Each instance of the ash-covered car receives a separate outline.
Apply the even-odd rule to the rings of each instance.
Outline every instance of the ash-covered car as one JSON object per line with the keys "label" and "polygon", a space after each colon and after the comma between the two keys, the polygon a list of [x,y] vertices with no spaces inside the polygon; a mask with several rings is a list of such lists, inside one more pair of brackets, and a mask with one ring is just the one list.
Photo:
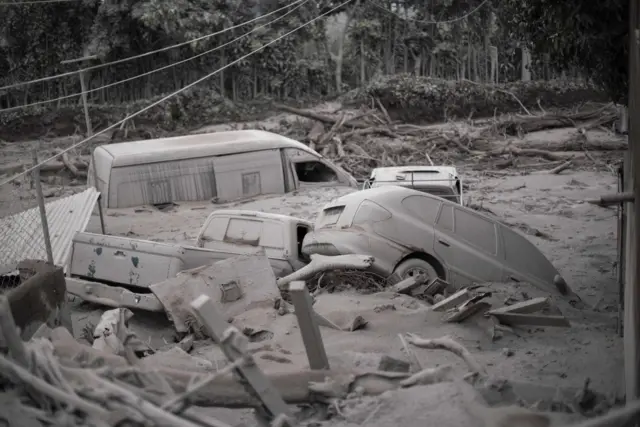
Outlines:
{"label": "ash-covered car", "polygon": [[456,286],[487,282],[527,282],[546,290],[555,288],[563,294],[571,293],[568,286],[557,270],[535,245],[522,235],[496,220],[457,203],[415,190],[396,186],[383,186],[353,193],[340,197],[325,206],[317,218],[314,230],[304,237],[302,253],[329,255],[355,254],[372,255],[375,259],[371,270],[386,277],[394,273],[402,279],[418,274],[425,274],[432,278],[439,277]]}

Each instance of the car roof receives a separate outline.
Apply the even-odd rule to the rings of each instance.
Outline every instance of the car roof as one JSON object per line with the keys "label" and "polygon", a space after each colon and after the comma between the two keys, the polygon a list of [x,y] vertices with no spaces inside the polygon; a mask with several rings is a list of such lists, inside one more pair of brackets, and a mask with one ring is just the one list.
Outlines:
{"label": "car roof", "polygon": [[112,156],[112,167],[130,166],[160,162],[238,153],[250,151],[284,148],[296,148],[317,157],[322,156],[302,143],[275,133],[259,130],[239,130],[221,132],[194,134],[182,136],[124,142],[99,146],[96,150],[103,150]]}
{"label": "car roof", "polygon": [[500,223],[499,221],[482,213],[443,198],[406,187],[394,185],[385,185],[355,192],[340,197],[326,205],[324,209],[336,206],[359,204],[365,200],[369,200],[378,204],[386,208],[391,204],[399,203],[405,198],[409,196],[419,196],[431,199],[435,202],[447,204],[482,217],[488,220],[496,223]]}

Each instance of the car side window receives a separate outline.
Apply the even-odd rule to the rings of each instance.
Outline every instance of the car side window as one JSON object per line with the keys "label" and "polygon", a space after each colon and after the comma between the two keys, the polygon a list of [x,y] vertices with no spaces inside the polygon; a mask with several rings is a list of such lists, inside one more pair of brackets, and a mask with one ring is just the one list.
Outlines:
{"label": "car side window", "polygon": [[440,215],[438,219],[437,224],[440,228],[453,232],[454,230],[453,210],[452,206],[444,205],[441,210]]}
{"label": "car side window", "polygon": [[469,212],[456,208],[454,213],[455,223],[455,234],[472,245],[494,256],[497,252],[497,246],[496,229],[495,224],[491,221]]}
{"label": "car side window", "polygon": [[418,195],[413,195],[407,197],[402,200],[403,207],[413,216],[429,224],[434,224],[439,210],[442,203],[437,200],[431,198]]}

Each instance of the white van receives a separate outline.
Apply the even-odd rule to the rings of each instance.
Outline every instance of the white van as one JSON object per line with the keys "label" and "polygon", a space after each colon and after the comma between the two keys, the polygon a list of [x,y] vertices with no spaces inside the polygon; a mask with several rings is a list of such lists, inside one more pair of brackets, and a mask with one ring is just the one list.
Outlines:
{"label": "white van", "polygon": [[357,188],[357,181],[345,171],[302,143],[274,133],[258,130],[241,130],[118,143],[100,146],[95,149],[88,173],[88,185],[96,187],[102,194],[103,206],[107,208],[122,208],[146,205],[160,205],[181,201],[206,201],[226,202],[266,194],[282,194],[306,187],[342,185]]}

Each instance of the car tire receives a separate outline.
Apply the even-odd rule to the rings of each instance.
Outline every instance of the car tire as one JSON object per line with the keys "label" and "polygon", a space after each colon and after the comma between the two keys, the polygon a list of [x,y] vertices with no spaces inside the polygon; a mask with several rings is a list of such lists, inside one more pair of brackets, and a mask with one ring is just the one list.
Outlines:
{"label": "car tire", "polygon": [[395,268],[394,273],[397,276],[402,280],[413,276],[417,274],[426,274],[429,280],[436,279],[438,275],[436,270],[431,263],[422,259],[418,258],[411,258],[402,262]]}

